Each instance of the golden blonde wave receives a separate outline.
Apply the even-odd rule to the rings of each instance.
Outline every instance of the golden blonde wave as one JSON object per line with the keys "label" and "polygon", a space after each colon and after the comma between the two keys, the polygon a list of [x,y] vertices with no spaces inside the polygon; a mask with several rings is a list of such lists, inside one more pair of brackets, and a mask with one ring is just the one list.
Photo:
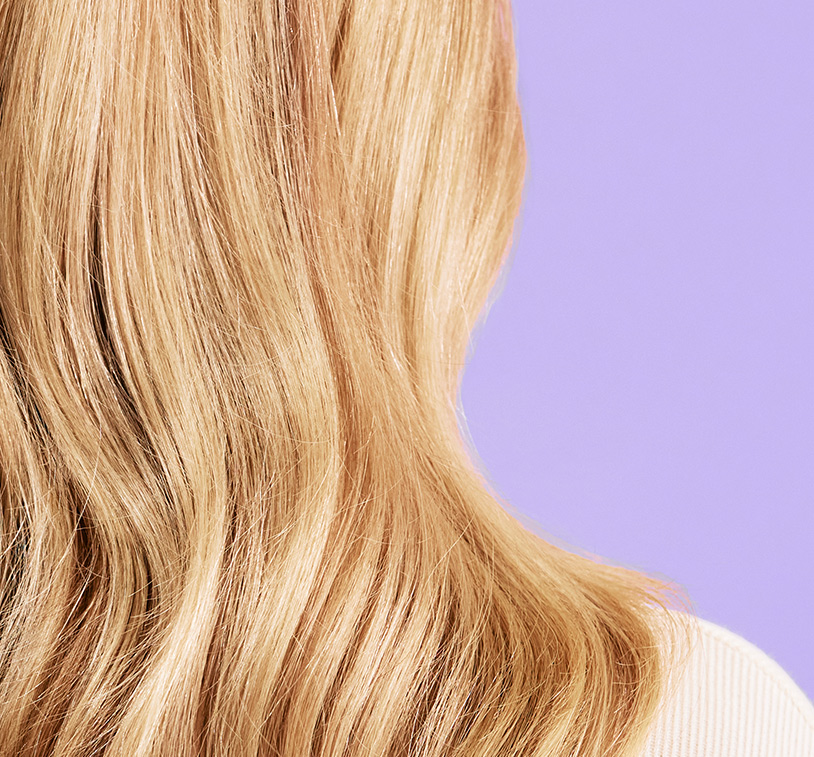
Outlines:
{"label": "golden blonde wave", "polygon": [[680,626],[667,606],[668,585],[640,573],[572,554],[525,530],[483,480],[461,438],[455,406],[469,338],[510,245],[526,167],[508,0],[175,0],[0,0],[0,473],[2,528],[0,571],[0,756],[83,756],[475,757],[636,754],[664,691]]}

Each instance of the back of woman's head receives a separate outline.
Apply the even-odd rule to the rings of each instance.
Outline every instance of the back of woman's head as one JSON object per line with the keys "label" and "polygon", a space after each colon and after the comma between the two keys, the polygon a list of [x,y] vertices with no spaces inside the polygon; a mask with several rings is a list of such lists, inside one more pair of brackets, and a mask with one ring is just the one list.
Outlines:
{"label": "back of woman's head", "polygon": [[457,426],[456,401],[469,336],[505,257],[519,205],[525,162],[508,0],[89,0],[85,3],[0,1],[0,513],[0,755],[300,756],[619,755],[635,753],[662,693],[674,620],[662,608],[665,586],[640,574],[570,554],[530,534],[508,515],[472,464]]}

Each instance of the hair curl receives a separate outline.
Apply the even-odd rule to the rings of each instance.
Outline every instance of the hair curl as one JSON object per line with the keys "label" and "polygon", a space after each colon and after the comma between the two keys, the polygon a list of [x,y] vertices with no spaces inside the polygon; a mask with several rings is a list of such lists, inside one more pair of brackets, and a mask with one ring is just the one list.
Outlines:
{"label": "hair curl", "polygon": [[524,177],[525,156],[508,0],[0,0],[0,517],[0,755],[179,757],[198,755],[465,757],[635,754],[661,699],[679,626],[659,580],[567,552],[532,534],[512,517],[473,463],[458,426],[458,390],[470,335],[509,250]]}

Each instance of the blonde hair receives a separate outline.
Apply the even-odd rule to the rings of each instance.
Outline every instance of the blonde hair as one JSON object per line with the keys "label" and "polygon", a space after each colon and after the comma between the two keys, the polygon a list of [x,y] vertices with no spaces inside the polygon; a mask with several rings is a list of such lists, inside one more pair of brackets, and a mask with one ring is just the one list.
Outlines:
{"label": "blonde hair", "polygon": [[461,439],[455,407],[470,334],[510,246],[526,166],[508,0],[92,0],[76,3],[1,0],[0,5],[0,481],[2,488],[2,558],[0,562],[0,755],[467,756],[635,755],[660,704],[681,627],[668,604],[669,585],[639,572],[569,553],[524,529],[485,482]]}

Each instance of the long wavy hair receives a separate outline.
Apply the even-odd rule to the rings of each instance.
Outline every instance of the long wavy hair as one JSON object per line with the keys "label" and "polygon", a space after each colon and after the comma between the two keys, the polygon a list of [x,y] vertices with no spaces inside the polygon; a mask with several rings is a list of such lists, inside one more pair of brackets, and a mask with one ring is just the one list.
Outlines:
{"label": "long wavy hair", "polygon": [[471,459],[460,428],[459,387],[471,333],[509,251],[526,168],[509,0],[0,0],[0,644],[0,755],[167,757],[197,756],[468,757],[636,754],[660,706],[685,626],[675,611],[676,587],[639,572],[572,553],[523,528]]}

